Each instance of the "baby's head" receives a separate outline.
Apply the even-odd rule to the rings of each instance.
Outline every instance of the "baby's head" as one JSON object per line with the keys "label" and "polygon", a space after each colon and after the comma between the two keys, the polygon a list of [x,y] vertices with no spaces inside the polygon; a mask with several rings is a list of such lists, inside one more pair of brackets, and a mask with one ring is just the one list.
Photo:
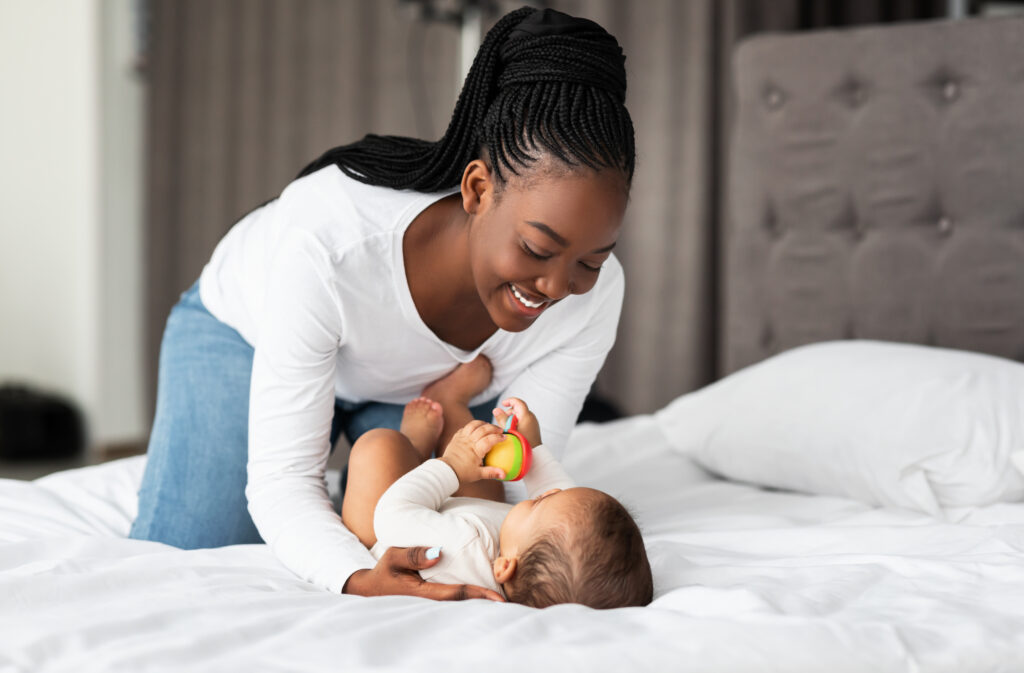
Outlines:
{"label": "baby's head", "polygon": [[639,528],[625,508],[614,498],[598,490],[587,488],[572,488],[567,490],[553,489],[536,498],[518,503],[507,516],[501,527],[499,556],[493,564],[494,578],[502,585],[509,600],[540,608],[562,603],[579,603],[595,608],[609,608],[647,605],[652,600],[653,588],[652,574]]}

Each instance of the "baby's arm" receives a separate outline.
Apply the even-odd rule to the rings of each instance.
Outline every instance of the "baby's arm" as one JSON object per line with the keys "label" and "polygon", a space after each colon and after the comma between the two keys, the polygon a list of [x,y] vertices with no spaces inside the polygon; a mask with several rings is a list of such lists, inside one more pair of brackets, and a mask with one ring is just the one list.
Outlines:
{"label": "baby's arm", "polygon": [[563,490],[576,487],[576,484],[549,450],[544,445],[533,447],[532,465],[527,474],[522,478],[527,491],[528,497],[533,498],[550,490],[556,488]]}
{"label": "baby's arm", "polygon": [[510,410],[518,419],[517,429],[532,446],[532,463],[528,472],[522,479],[529,498],[533,498],[553,488],[566,489],[576,487],[575,483],[550,451],[541,442],[539,424],[536,417],[521,399],[512,397],[503,401],[504,408],[495,408],[494,413],[495,420],[503,427],[508,418]]}
{"label": "baby's arm", "polygon": [[389,546],[434,546],[449,542],[453,535],[475,534],[475,529],[460,519],[443,515],[438,511],[446,500],[459,488],[460,483],[467,483],[487,478],[500,478],[504,475],[500,469],[481,466],[482,457],[502,438],[500,428],[481,421],[472,421],[457,432],[448,446],[442,459],[430,459],[404,475],[388,488],[380,498],[374,513],[374,531],[379,543],[382,539]]}
{"label": "baby's arm", "polygon": [[459,520],[442,515],[438,510],[460,485],[455,473],[439,459],[432,459],[423,463],[404,475],[390,486],[379,499],[374,512],[373,527],[377,541],[386,546],[439,546],[448,544],[453,535],[457,534],[463,525]]}

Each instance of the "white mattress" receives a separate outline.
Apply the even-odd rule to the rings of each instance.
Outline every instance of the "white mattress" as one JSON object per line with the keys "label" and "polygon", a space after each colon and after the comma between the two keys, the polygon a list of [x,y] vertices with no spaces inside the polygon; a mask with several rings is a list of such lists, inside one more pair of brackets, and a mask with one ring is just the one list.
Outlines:
{"label": "white mattress", "polygon": [[913,671],[1024,671],[1024,503],[968,511],[956,525],[907,511],[875,509],[849,500],[780,493],[719,481],[671,451],[652,417],[638,416],[603,426],[583,425],[576,430],[565,466],[584,484],[607,490],[631,507],[644,530],[656,581],[655,603],[648,607],[599,612],[570,604],[542,610],[489,602],[439,603],[408,597],[365,598],[327,594],[291,576],[262,545],[191,551],[123,538],[133,517],[144,457],[50,475],[34,482],[0,481],[0,671],[222,671],[263,670],[584,671]]}

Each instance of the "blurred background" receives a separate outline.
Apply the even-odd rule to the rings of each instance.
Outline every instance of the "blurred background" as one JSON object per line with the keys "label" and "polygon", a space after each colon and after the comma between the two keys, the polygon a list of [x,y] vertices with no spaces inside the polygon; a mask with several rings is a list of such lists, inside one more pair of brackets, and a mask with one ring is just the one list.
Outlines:
{"label": "blurred background", "polygon": [[627,56],[628,99],[637,134],[638,168],[622,237],[616,251],[627,272],[627,291],[618,340],[595,387],[595,396],[622,414],[646,413],[717,378],[715,272],[727,207],[722,198],[731,107],[730,59],[735,42],[755,32],[807,30],[1021,11],[1021,4],[933,0],[563,0],[531,3],[383,0],[0,0],[0,405],[0,476],[29,477],[69,464],[94,462],[144,450],[154,403],[159,340],[169,308],[197,277],[219,239],[242,214],[278,194],[305,164],[325,150],[372,132],[437,139],[448,122],[467,62],[483,32],[502,14],[523,4],[547,6],[596,20],[617,37]]}

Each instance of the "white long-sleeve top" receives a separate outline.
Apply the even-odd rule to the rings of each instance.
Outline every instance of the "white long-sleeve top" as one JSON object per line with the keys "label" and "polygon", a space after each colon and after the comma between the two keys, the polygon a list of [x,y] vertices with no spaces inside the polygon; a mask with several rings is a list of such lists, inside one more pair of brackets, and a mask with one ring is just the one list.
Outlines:
{"label": "white long-sleeve top", "polygon": [[[431,459],[399,478],[381,497],[374,512],[374,531],[378,541],[370,551],[378,560],[389,547],[428,546],[442,546],[443,552],[440,562],[419,574],[426,580],[445,583],[478,585],[495,590],[504,596],[504,592],[493,576],[492,563],[498,557],[501,525],[513,505],[471,497],[451,497],[459,486],[458,478],[450,466],[440,459]],[[533,448],[533,461],[530,469],[523,479],[528,497],[533,498],[553,488],[571,489],[575,484],[550,452],[542,445]]]}
{"label": "white long-sleeve top", "polygon": [[498,395],[524,398],[540,420],[542,434],[556,457],[561,452],[588,391],[614,341],[624,288],[622,268],[613,256],[605,262],[595,287],[588,294],[571,296],[545,310],[530,328],[517,333],[498,330],[477,349],[466,352],[442,341],[425,324],[415,308],[406,278],[402,242],[407,227],[421,211],[447,194],[427,194],[366,185],[346,176],[334,165],[289,183],[279,198],[245,216],[222,239],[202,273],[199,293],[206,308],[255,347],[250,389],[247,499],[257,530],[285,566],[312,583],[340,593],[352,572],[375,565],[367,549],[344,527],[329,500],[324,476],[335,397],[355,402],[370,400],[404,404],[418,395],[426,385],[483,352],[493,364],[492,384],[471,402],[477,404]]}

